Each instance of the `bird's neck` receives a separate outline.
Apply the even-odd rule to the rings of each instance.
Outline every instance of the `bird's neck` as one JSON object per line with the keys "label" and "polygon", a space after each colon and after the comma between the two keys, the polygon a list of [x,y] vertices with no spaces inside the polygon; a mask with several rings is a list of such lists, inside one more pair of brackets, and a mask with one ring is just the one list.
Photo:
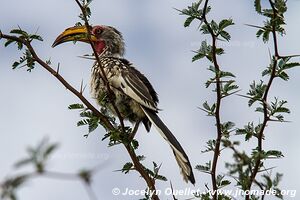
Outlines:
{"label": "bird's neck", "polygon": [[124,56],[119,53],[115,53],[111,52],[109,48],[105,48],[99,55],[101,57],[116,57],[120,58]]}

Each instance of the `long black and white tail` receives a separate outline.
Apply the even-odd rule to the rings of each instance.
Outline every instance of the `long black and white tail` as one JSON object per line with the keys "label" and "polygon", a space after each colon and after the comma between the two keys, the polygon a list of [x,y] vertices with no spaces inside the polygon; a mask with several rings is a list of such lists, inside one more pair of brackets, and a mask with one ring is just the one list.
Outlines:
{"label": "long black and white tail", "polygon": [[186,182],[189,180],[192,184],[195,184],[195,180],[191,165],[187,156],[184,150],[180,144],[172,133],[153,110],[151,110],[142,106],[142,109],[148,118],[155,126],[164,139],[168,142],[172,149],[178,164],[181,169],[181,173],[183,177]]}

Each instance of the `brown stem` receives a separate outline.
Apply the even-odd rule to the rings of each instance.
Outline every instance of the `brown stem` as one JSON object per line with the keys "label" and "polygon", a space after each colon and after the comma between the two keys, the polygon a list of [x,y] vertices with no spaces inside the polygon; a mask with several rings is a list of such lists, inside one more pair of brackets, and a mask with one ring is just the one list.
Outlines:
{"label": "brown stem", "polygon": [[156,194],[155,180],[150,177],[148,173],[144,170],[144,166],[142,165],[138,159],[137,154],[136,156],[135,152],[130,145],[124,145],[131,158],[135,168],[135,170],[139,172],[142,177],[146,182],[148,186],[149,190],[153,192],[153,196],[150,198],[153,200],[159,200],[159,198]]}
{"label": "brown stem", "polygon": [[[30,42],[27,41],[18,37],[13,36],[4,34],[1,33],[1,38],[2,38],[19,42],[25,45],[28,49],[32,55],[34,60],[38,63],[45,69],[49,72],[56,78],[69,90],[83,102],[87,107],[87,108],[91,110],[95,116],[99,117],[100,120],[107,130],[115,130],[115,128],[104,115],[103,115],[85,98],[82,94],[82,93],[77,90],[60,75],[57,71],[53,69],[47,64],[42,60],[39,57],[36,53]],[[150,190],[155,190],[155,186],[154,183],[148,174],[147,174],[142,165],[137,158],[137,157],[134,151],[130,149],[130,145],[126,145],[124,144],[134,164],[135,168],[145,180]],[[156,194],[153,197],[154,200],[158,200],[159,199]]]}
{"label": "brown stem", "polygon": [[[262,100],[263,102],[264,119],[262,125],[262,126],[257,136],[257,147],[259,154],[259,155],[255,163],[252,174],[251,173],[249,185],[247,189],[250,190],[258,172],[260,167],[262,163],[262,161],[260,153],[262,152],[263,148],[263,139],[264,131],[267,125],[267,122],[270,120],[268,114],[267,106],[268,95],[272,84],[276,74],[276,68],[278,60],[280,57],[278,49],[278,44],[276,32],[276,25],[274,21],[273,20],[272,27],[272,32],[274,47],[274,51],[275,57],[272,65],[272,69],[270,77]],[[277,11],[272,1],[270,0],[269,1],[273,11],[273,19],[275,19],[277,14]],[[250,199],[250,195],[245,196],[245,200],[249,200]]]}
{"label": "brown stem", "polygon": [[214,66],[216,70],[216,91],[217,95],[216,108],[215,115],[217,131],[217,135],[214,152],[212,165],[211,172],[211,178],[213,190],[213,200],[217,200],[218,196],[216,191],[218,190],[217,181],[217,166],[218,160],[220,153],[221,140],[222,138],[221,123],[220,112],[222,95],[221,92],[221,81],[219,75],[220,70],[220,66],[218,64],[216,50],[216,43],[217,37],[211,27],[207,20],[206,16],[206,12],[208,5],[208,1],[210,0],[206,0],[204,5],[202,18],[203,22],[207,25],[209,31],[212,39],[212,59]]}
{"label": "brown stem", "polygon": [[[129,141],[129,144],[125,144],[123,143],[133,163],[135,168],[145,180],[148,186],[151,191],[155,191],[155,182],[144,169],[144,167],[140,162],[137,157],[134,151],[131,147]],[[80,7],[84,20],[86,28],[88,31],[88,37],[89,43],[90,43],[93,50],[93,52],[96,58],[96,62],[97,62],[101,70],[102,78],[106,85],[109,94],[113,93],[110,87],[109,83],[102,65],[101,64],[99,56],[93,43],[91,40],[91,33],[90,26],[88,22],[85,9],[78,0],[75,0],[79,7]],[[116,105],[115,104],[114,100],[110,99],[110,102],[112,105],[119,119],[121,126],[122,131],[125,135],[125,131],[124,120],[121,115]],[[154,194],[151,199],[158,200],[158,196]],[[135,135],[136,131],[137,131],[137,127],[135,127],[132,133]],[[131,135],[130,137],[130,141],[133,139]],[[110,98],[110,94],[109,97]]]}
{"label": "brown stem", "polygon": [[[140,162],[137,157],[137,156],[134,151],[131,147],[129,141],[129,144],[123,144],[127,150],[127,151],[130,156],[135,168],[140,174],[146,182],[151,192],[156,190],[155,186],[155,182],[144,169],[144,167]],[[80,8],[82,13],[86,28],[88,31],[88,39],[91,46],[97,62],[101,70],[102,76],[102,78],[106,85],[109,94],[113,94],[113,93],[110,87],[109,82],[105,74],[105,72],[102,65],[101,64],[99,56],[96,51],[95,47],[92,41],[91,42],[91,37],[90,26],[88,22],[85,9],[79,1],[80,0],[75,0],[78,5]],[[124,120],[121,115],[115,103],[111,98],[110,101],[116,113],[121,125],[122,132],[125,134],[125,131]],[[159,200],[158,196],[154,193],[152,197],[153,200]],[[138,127],[135,127],[132,133],[134,138],[134,136]],[[133,139],[131,134],[130,136],[130,141]],[[109,99],[112,96],[110,95],[109,95]]]}
{"label": "brown stem", "polygon": [[87,31],[87,36],[92,49],[97,63],[98,64],[101,71],[101,77],[105,84],[109,95],[108,94],[109,101],[112,105],[118,118],[121,125],[122,132],[126,133],[125,132],[125,129],[123,117],[121,115],[113,99],[112,100],[113,93],[110,87],[110,85],[105,73],[103,66],[101,64],[100,59],[93,42],[92,43],[91,36],[91,32],[87,17],[85,8],[83,7],[79,1],[80,0],[75,0],[79,7],[80,7],[83,17]]}
{"label": "brown stem", "polygon": [[[60,75],[57,70],[52,69],[48,64],[41,59],[39,57],[36,53],[30,42],[22,38],[16,37],[17,36],[8,35],[0,33],[0,39],[2,38],[15,41],[24,44],[30,52],[34,60],[38,63],[45,69],[49,72],[65,86],[69,90],[76,96],[85,104],[87,108],[91,110],[95,116],[99,117],[101,122],[107,130],[115,130],[115,128],[106,117],[99,112],[98,109],[93,106],[82,94],[82,92],[77,90]],[[144,169],[144,166],[140,162],[137,157],[134,151],[129,144],[124,144],[125,148],[126,148],[128,153],[132,160],[135,168],[145,180],[148,186],[151,191],[155,191],[155,182]],[[93,43],[90,41],[90,43],[95,54],[96,60],[100,66],[103,77],[102,77],[106,84],[109,92],[112,92],[108,84],[108,81],[106,77],[103,69],[101,65],[99,57],[96,52]],[[121,127],[123,132],[125,133],[124,121],[119,112],[113,101],[111,101],[115,110],[120,121]],[[78,0],[74,0],[79,4],[85,18],[87,19],[84,11],[82,6]],[[159,200],[158,196],[155,193],[151,198],[155,200]],[[86,26],[89,27],[87,20],[86,21]],[[137,128],[134,128],[134,134],[137,130]],[[90,40],[90,32],[88,36]],[[88,27],[87,30],[90,31]]]}
{"label": "brown stem", "polygon": [[104,124],[105,128],[109,130],[114,130],[114,127],[105,116],[100,113],[97,108],[96,108],[83,96],[81,92],[77,90],[60,75],[57,71],[53,69],[41,59],[39,57],[36,53],[31,44],[27,41],[18,37],[13,36],[9,35],[1,34],[1,38],[2,38],[15,41],[23,44],[27,47],[35,61],[38,63],[45,69],[49,72],[69,90],[76,96],[85,104],[87,108],[91,110],[95,116],[99,117],[100,121]]}

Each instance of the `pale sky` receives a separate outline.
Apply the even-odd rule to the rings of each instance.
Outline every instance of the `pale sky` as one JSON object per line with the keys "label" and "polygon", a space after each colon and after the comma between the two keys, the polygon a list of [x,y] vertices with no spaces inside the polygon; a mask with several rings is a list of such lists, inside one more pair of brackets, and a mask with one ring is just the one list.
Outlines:
{"label": "pale sky", "polygon": [[[206,69],[209,63],[205,61],[191,63],[192,50],[197,50],[201,41],[205,39],[197,30],[198,25],[194,22],[190,28],[183,28],[185,17],[181,16],[173,8],[183,9],[193,1],[154,0],[150,1],[140,0],[93,0],[91,24],[102,24],[114,26],[123,33],[127,48],[125,57],[147,76],[159,94],[161,111],[159,115],[176,136],[188,154],[192,165],[203,164],[211,158],[212,154],[201,154],[207,140],[215,137],[214,119],[206,116],[197,107],[207,100],[212,103],[215,97],[210,88],[206,89],[204,84],[210,74]],[[112,189],[117,187],[123,192],[125,188],[145,190],[146,185],[136,172],[125,175],[115,171],[129,161],[129,157],[122,146],[107,148],[107,141],[101,141],[105,131],[100,127],[86,139],[82,136],[87,132],[87,128],[76,128],[76,122],[80,119],[78,113],[67,109],[68,105],[80,102],[54,78],[38,65],[30,74],[23,69],[11,70],[11,64],[21,56],[15,47],[3,48],[3,41],[0,41],[0,88],[1,94],[0,103],[2,107],[0,117],[1,124],[0,129],[1,138],[0,143],[0,180],[17,172],[12,168],[15,162],[26,155],[24,150],[30,145],[36,145],[43,137],[48,136],[52,142],[60,142],[60,147],[49,161],[49,170],[65,172],[75,172],[79,169],[92,167],[101,164],[103,166],[94,178],[92,187],[99,199],[122,199],[129,200],[143,198],[139,196],[112,196]],[[51,58],[54,67],[60,62],[60,73],[71,83],[79,89],[81,80],[88,84],[92,62],[77,57],[92,52],[87,44],[65,44],[53,49],[51,46],[57,35],[78,21],[79,9],[74,1],[9,0],[0,6],[0,28],[3,33],[7,33],[18,25],[27,31],[33,33],[37,30],[44,38],[44,42],[35,42],[34,46],[41,57],[46,60]],[[237,82],[245,95],[252,80],[259,80],[261,72],[269,62],[268,48],[272,51],[272,44],[265,44],[255,37],[256,30],[244,25],[249,24],[261,25],[263,18],[255,13],[252,1],[226,0],[221,2],[211,1],[213,9],[208,18],[220,19],[225,18],[232,18],[236,25],[228,29],[232,36],[231,43],[220,43],[227,53],[219,58],[219,63],[224,70],[233,72],[237,77]],[[265,149],[279,149],[285,155],[284,159],[267,161],[266,166],[271,167],[276,166],[272,173],[279,172],[284,173],[281,189],[300,191],[299,177],[299,139],[300,107],[298,103],[300,98],[299,85],[300,69],[293,69],[290,73],[291,81],[285,82],[277,79],[272,88],[271,95],[287,100],[292,113],[285,118],[292,123],[277,123],[269,125],[266,131]],[[141,142],[138,153],[146,156],[145,166],[151,167],[152,160],[162,164],[161,173],[171,180],[174,188],[181,189],[187,188],[205,190],[204,183],[210,183],[210,177],[195,170],[196,186],[184,183],[170,148],[154,128],[148,134],[141,126],[136,138]],[[21,200],[41,199],[45,200],[64,199],[75,199],[88,200],[87,194],[79,182],[61,181],[38,178],[27,183],[18,193]],[[300,54],[299,36],[300,32],[299,23],[300,0],[289,0],[286,18],[286,36],[279,39],[279,49],[282,54]],[[222,106],[222,121],[235,121],[239,128],[249,121],[261,121],[263,116],[253,112],[254,108],[248,108],[246,100],[234,95],[226,100]],[[232,160],[230,151],[224,151],[220,159],[219,172],[224,173],[224,162]],[[158,182],[157,188],[163,190],[169,186],[169,182]],[[246,150],[254,148],[255,143],[241,143]],[[89,89],[87,88],[84,95],[89,98]],[[172,199],[169,195],[161,199]],[[233,139],[240,139],[236,135]],[[285,199],[292,199],[286,195]]]}

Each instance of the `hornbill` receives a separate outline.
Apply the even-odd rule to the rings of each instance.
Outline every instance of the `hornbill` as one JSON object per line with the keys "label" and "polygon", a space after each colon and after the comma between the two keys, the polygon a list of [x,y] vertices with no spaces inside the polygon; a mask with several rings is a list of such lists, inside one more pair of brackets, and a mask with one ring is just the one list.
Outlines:
{"label": "hornbill", "polygon": [[[125,47],[124,41],[121,32],[111,26],[97,25],[98,26],[89,27],[90,31],[86,30],[86,26],[76,26],[67,29],[59,35],[52,45],[54,47],[62,43],[70,41],[93,42],[96,51],[99,57],[100,62],[112,92],[113,99],[114,103],[123,119],[126,119],[134,123],[138,124],[142,122],[149,133],[152,122],[164,139],[168,142],[172,149],[185,181],[190,181],[193,185],[195,181],[193,173],[188,157],[180,144],[172,133],[157,115],[158,111],[157,105],[159,100],[157,94],[147,78],[133,66],[130,62],[123,58]],[[91,82],[90,84],[92,97],[96,99],[100,105],[104,96],[108,94],[108,86],[104,83],[101,69],[99,65],[96,61],[92,68]],[[107,105],[109,110],[116,116],[116,112],[112,105],[108,103]],[[88,32],[90,32],[90,41],[88,38]]]}

